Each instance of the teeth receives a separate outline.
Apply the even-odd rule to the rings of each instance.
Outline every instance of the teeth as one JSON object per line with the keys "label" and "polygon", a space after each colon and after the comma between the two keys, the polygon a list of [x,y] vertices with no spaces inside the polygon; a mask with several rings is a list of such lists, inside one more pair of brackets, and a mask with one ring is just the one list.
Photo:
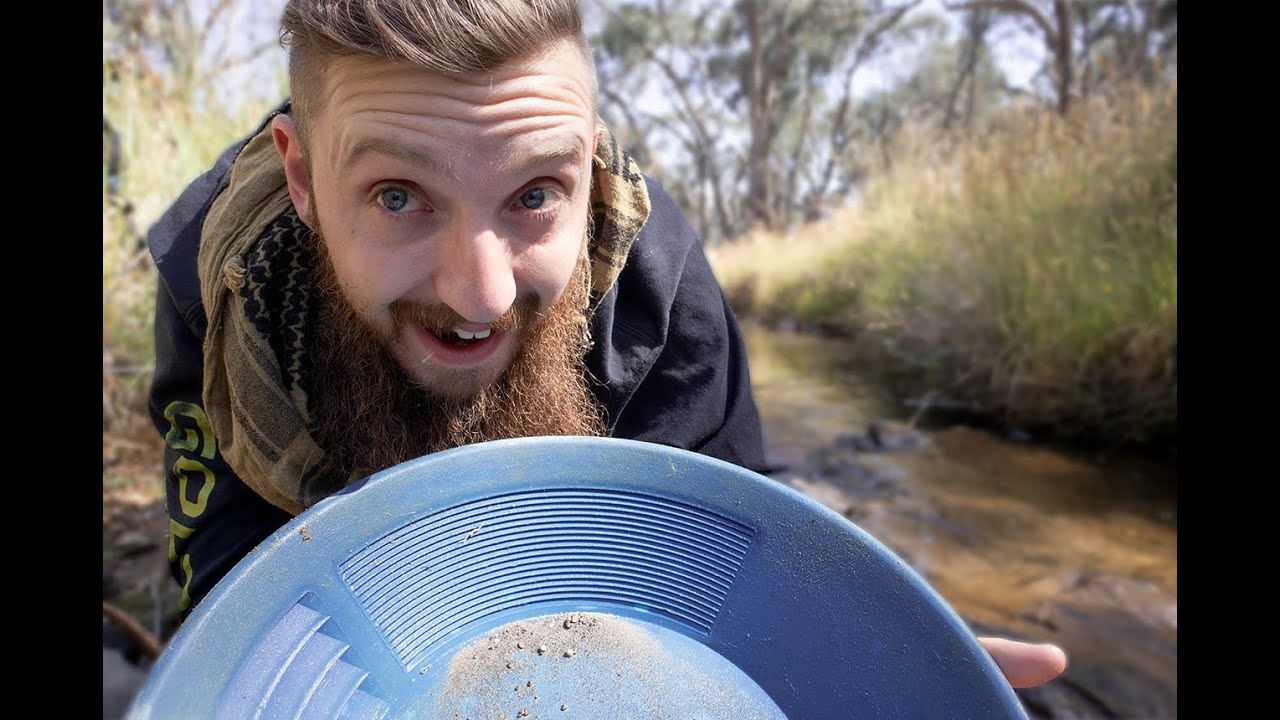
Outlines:
{"label": "teeth", "polygon": [[453,332],[460,338],[464,340],[484,339],[490,335],[490,329],[486,329],[476,332],[470,332],[456,327]]}

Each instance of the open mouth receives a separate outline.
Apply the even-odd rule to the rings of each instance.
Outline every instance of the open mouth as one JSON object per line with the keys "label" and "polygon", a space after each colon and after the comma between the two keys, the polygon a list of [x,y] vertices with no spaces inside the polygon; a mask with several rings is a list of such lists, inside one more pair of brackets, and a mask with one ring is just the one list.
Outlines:
{"label": "open mouth", "polygon": [[483,343],[491,337],[493,331],[489,329],[473,332],[457,328],[441,331],[432,330],[432,334],[443,343],[452,347],[462,349]]}
{"label": "open mouth", "polygon": [[445,330],[416,325],[416,331],[424,345],[428,357],[444,365],[464,367],[477,365],[484,362],[503,345],[502,341],[506,334],[503,329],[487,328],[479,330],[467,330],[459,328],[453,328]]}

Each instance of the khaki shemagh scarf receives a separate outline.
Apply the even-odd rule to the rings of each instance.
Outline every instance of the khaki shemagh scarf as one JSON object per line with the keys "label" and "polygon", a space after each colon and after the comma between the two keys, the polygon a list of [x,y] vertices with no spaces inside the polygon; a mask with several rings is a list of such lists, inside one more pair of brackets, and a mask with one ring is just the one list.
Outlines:
{"label": "khaki shemagh scarf", "polygon": [[[340,478],[307,430],[308,400],[297,375],[305,357],[304,341],[311,273],[302,268],[314,255],[298,250],[310,242],[309,233],[294,213],[269,124],[247,142],[232,167],[229,184],[211,206],[203,227],[198,262],[202,296],[208,319],[204,351],[204,406],[224,459],[243,481],[273,504],[295,515],[357,478]],[[590,248],[593,295],[598,299],[611,288],[623,267],[631,246],[648,216],[651,205],[640,170],[601,124],[592,173],[591,203],[593,219]]]}

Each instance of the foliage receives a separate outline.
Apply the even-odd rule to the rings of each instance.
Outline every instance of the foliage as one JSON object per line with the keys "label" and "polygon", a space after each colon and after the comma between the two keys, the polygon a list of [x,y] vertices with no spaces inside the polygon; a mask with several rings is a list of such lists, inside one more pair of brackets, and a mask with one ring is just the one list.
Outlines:
{"label": "foliage", "polygon": [[[1089,3],[1066,0],[952,0],[928,6],[919,0],[692,0],[687,3],[622,1],[603,3],[605,20],[595,41],[601,85],[601,113],[643,166],[672,193],[710,246],[756,229],[785,232],[834,212],[845,200],[861,192],[871,164],[891,160],[891,139],[908,123],[946,129],[980,127],[1006,107],[1032,104],[1066,114],[1074,103],[1115,96],[1135,82],[1151,87],[1176,79],[1177,0],[1099,0]],[[1038,65],[1028,84],[1004,77],[1011,64]]]}
{"label": "foliage", "polygon": [[1177,432],[1177,92],[1173,86],[1163,90],[1135,89],[1119,100],[1095,99],[1065,119],[1033,109],[1013,110],[987,132],[958,141],[917,126],[908,127],[895,142],[893,166],[877,168],[859,204],[795,237],[762,235],[713,253],[714,264],[732,299],[745,314],[797,317],[801,322],[877,337],[906,392],[991,415],[1020,426],[1051,427],[1060,435],[1099,435],[1135,443],[1165,440]]}
{"label": "foliage", "polygon": [[241,101],[230,100],[215,79],[256,55],[229,57],[208,50],[213,28],[235,33],[224,24],[235,17],[229,2],[215,2],[206,17],[193,17],[189,4],[175,0],[114,0],[104,3],[103,86],[103,310],[104,436],[143,410],[144,389],[153,353],[152,322],[157,278],[143,237],[147,229],[190,181],[210,166],[217,155],[239,136],[250,130],[269,106],[284,97],[283,74],[264,81],[257,96]]}

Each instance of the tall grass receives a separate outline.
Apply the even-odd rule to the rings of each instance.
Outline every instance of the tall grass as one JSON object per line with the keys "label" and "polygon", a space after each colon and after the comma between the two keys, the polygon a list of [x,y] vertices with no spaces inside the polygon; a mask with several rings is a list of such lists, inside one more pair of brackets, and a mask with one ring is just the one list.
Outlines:
{"label": "tall grass", "polygon": [[184,15],[164,12],[165,5],[140,3],[135,14],[114,25],[104,16],[103,106],[103,392],[104,466],[109,442],[117,445],[149,430],[145,416],[145,392],[153,362],[153,318],[157,277],[144,241],[145,232],[190,181],[203,172],[230,143],[251,130],[268,108],[284,96],[286,84],[282,74],[261,80],[267,87],[239,102],[229,102],[192,59],[200,56],[199,47],[171,48],[164,53],[138,37],[139,28],[148,28],[156,37],[196,39],[199,34],[163,25],[192,20]]}
{"label": "tall grass", "polygon": [[857,206],[788,236],[758,236],[714,252],[713,266],[741,312],[768,317],[786,316],[841,332],[872,334],[903,393],[923,396],[1021,426],[1048,429],[1063,437],[1088,436],[1141,443],[1167,440],[1177,434],[1177,94],[1174,86],[1081,104],[1068,119],[1041,112],[1012,111],[986,133],[957,140],[914,128],[903,133]]}

